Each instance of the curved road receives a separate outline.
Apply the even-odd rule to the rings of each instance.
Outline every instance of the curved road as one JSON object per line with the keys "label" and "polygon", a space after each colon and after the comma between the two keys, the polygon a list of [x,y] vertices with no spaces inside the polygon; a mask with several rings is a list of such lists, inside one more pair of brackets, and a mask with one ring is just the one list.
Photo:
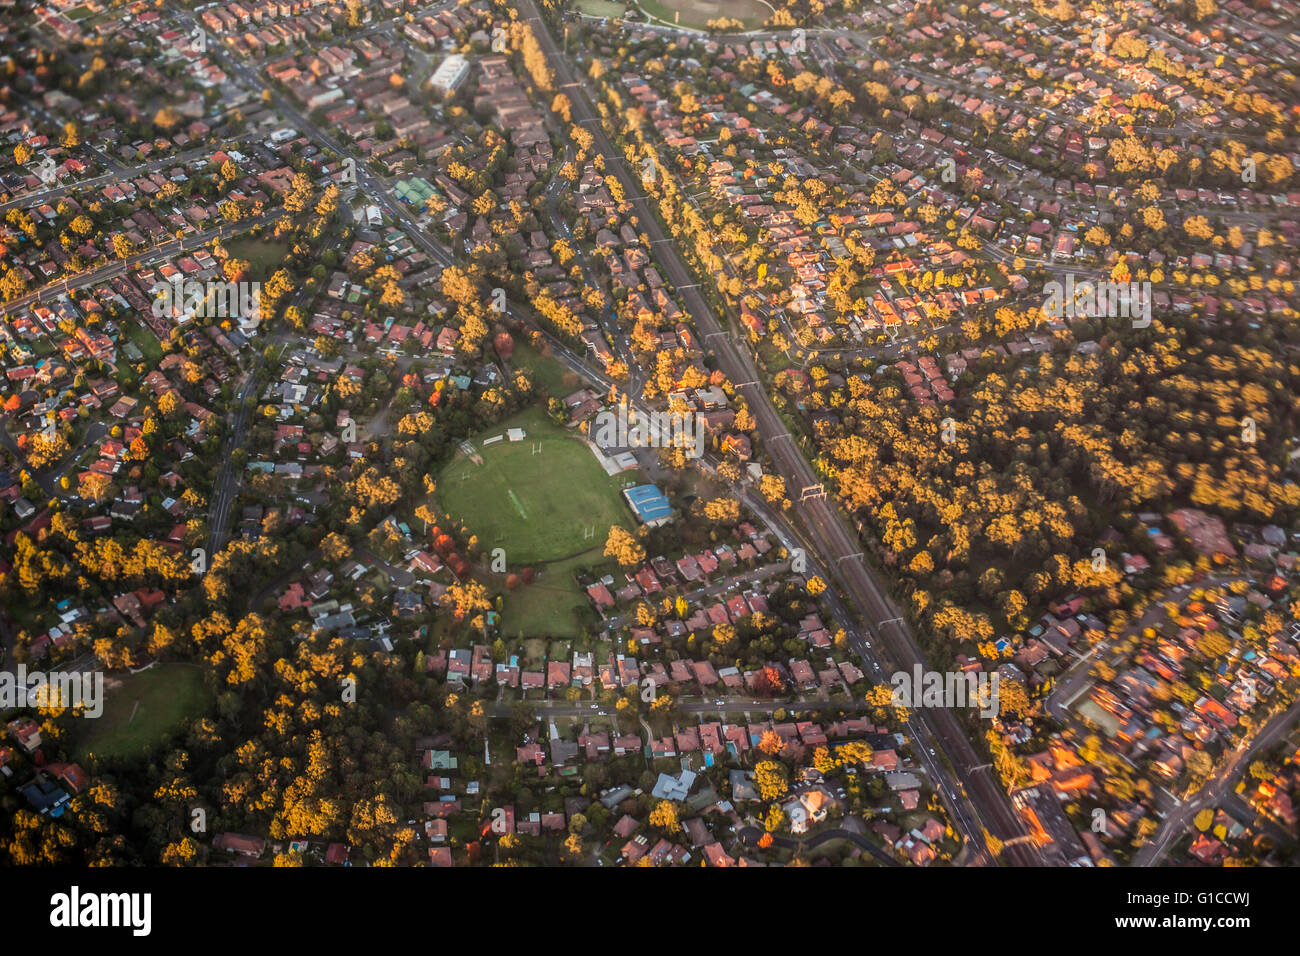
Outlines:
{"label": "curved road", "polygon": [[[871,855],[884,866],[897,867],[901,865],[899,861],[868,840],[861,834],[840,828],[821,831],[806,840],[795,840],[783,837],[773,837],[773,844],[784,849],[795,850],[803,848],[813,849],[833,839],[846,839]],[[748,826],[740,829],[737,834],[744,843],[751,846],[756,845],[764,832],[756,827]]]}

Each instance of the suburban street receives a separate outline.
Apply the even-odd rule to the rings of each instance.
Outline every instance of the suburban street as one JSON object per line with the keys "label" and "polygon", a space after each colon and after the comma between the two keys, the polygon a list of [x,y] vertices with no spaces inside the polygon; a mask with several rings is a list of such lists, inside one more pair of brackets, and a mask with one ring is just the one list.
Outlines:
{"label": "suburban street", "polygon": [[0,213],[12,208],[23,208],[44,203],[54,204],[67,194],[97,186],[122,182],[160,170],[184,165],[191,160],[212,154],[212,149],[204,147],[189,150],[128,168],[119,166],[111,171],[92,177],[61,182],[58,186],[49,187],[18,195],[0,203]]}
{"label": "suburban street", "polygon": [[1228,757],[1209,782],[1203,785],[1193,798],[1180,803],[1169,812],[1149,841],[1134,855],[1133,866],[1155,867],[1174,843],[1186,832],[1197,812],[1206,807],[1215,808],[1222,804],[1225,797],[1231,794],[1237,777],[1250,763],[1255,754],[1272,746],[1290,731],[1300,716],[1300,700],[1285,711],[1277,715],[1257,733],[1245,739]]}
{"label": "suburban street", "polygon": [[73,290],[100,283],[108,279],[125,274],[136,266],[175,257],[206,245],[214,239],[223,239],[238,235],[270,222],[280,214],[278,209],[258,215],[188,235],[181,239],[174,239],[94,269],[48,283],[28,294],[0,304],[0,315],[15,313],[33,304],[55,299],[68,294]]}
{"label": "suburban street", "polygon": [[209,520],[209,537],[206,555],[209,561],[219,552],[228,539],[228,520],[244,475],[232,469],[232,453],[243,446],[249,413],[248,399],[255,396],[259,371],[264,357],[260,354],[245,375],[235,399],[235,414],[231,429],[222,446],[222,457],[214,487]]}

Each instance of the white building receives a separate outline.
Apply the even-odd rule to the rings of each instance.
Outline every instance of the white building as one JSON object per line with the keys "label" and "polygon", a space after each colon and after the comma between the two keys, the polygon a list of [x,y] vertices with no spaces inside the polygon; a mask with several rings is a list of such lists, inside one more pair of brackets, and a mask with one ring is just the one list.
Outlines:
{"label": "white building", "polygon": [[430,84],[433,89],[443,95],[449,95],[455,92],[468,75],[469,69],[469,62],[465,57],[459,54],[452,54],[441,63],[430,79]]}

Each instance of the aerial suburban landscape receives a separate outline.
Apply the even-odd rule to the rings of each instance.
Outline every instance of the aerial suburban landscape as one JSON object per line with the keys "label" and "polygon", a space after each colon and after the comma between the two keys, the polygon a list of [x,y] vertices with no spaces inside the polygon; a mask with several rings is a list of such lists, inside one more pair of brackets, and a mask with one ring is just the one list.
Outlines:
{"label": "aerial suburban landscape", "polygon": [[1224,868],[1300,864],[1300,0],[216,0],[0,0],[0,865],[16,867],[489,867]]}

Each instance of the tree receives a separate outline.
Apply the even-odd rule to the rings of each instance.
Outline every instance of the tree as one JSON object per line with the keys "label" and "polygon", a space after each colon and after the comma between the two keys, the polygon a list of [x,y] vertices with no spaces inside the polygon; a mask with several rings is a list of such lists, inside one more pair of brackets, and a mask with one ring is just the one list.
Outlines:
{"label": "tree", "polygon": [[999,683],[998,705],[1000,715],[1022,715],[1029,709],[1029,699],[1024,686],[1020,681],[1004,679]]}
{"label": "tree", "polygon": [[171,106],[164,106],[156,112],[153,119],[153,123],[160,128],[166,130],[170,129],[178,124],[183,117],[181,113],[175,108]]}
{"label": "tree", "polygon": [[28,463],[35,469],[41,470],[51,466],[64,456],[69,450],[67,439],[62,433],[56,433],[52,439],[48,437],[43,433],[39,432],[30,436],[26,450]]}
{"label": "tree", "polygon": [[1230,649],[1231,644],[1222,632],[1215,630],[1209,630],[1200,635],[1196,640],[1196,647],[1199,652],[1210,658],[1220,657]]}
{"label": "tree", "polygon": [[771,474],[764,474],[761,478],[759,484],[760,492],[766,500],[774,504],[780,503],[783,509],[790,508],[790,503],[786,498],[787,491],[784,478]]}
{"label": "tree", "polygon": [[1186,768],[1192,783],[1197,785],[1209,775],[1212,769],[1212,758],[1208,753],[1202,750],[1195,750],[1186,757]]}
{"label": "tree", "polygon": [[735,499],[717,498],[706,502],[703,507],[704,514],[707,519],[716,523],[733,522],[739,519],[739,504]]}
{"label": "tree", "polygon": [[604,551],[605,556],[613,558],[623,567],[631,567],[639,565],[645,560],[646,554],[644,546],[629,532],[618,524],[610,527]]}
{"label": "tree", "polygon": [[173,390],[164,393],[159,399],[159,409],[164,417],[172,417],[183,405],[183,401],[179,393]]}
{"label": "tree", "polygon": [[813,759],[813,767],[820,772],[824,774],[830,773],[838,766],[838,762],[830,753],[827,747],[818,747],[814,750]]}
{"label": "tree", "polygon": [[755,780],[761,799],[765,801],[775,801],[781,799],[788,791],[788,784],[785,766],[773,760],[762,760],[755,766]]}
{"label": "tree", "polygon": [[352,549],[351,544],[347,539],[337,532],[330,532],[321,542],[322,553],[326,560],[332,563],[340,562],[350,556]]}
{"label": "tree", "polygon": [[676,806],[668,800],[661,800],[651,811],[648,818],[650,825],[655,827],[667,834],[677,833],[679,826],[678,816]]}
{"label": "tree", "polygon": [[1000,857],[1004,847],[1004,842],[984,827],[984,835],[986,844],[990,852],[994,858]]}
{"label": "tree", "polygon": [[470,579],[453,583],[448,589],[445,596],[454,608],[455,617],[458,622],[462,621],[468,616],[477,612],[491,610],[491,605],[486,588],[478,582]]}
{"label": "tree", "polygon": [[464,270],[457,266],[450,266],[442,272],[440,279],[442,291],[450,298],[459,305],[466,305],[478,297],[478,291],[477,284]]}

